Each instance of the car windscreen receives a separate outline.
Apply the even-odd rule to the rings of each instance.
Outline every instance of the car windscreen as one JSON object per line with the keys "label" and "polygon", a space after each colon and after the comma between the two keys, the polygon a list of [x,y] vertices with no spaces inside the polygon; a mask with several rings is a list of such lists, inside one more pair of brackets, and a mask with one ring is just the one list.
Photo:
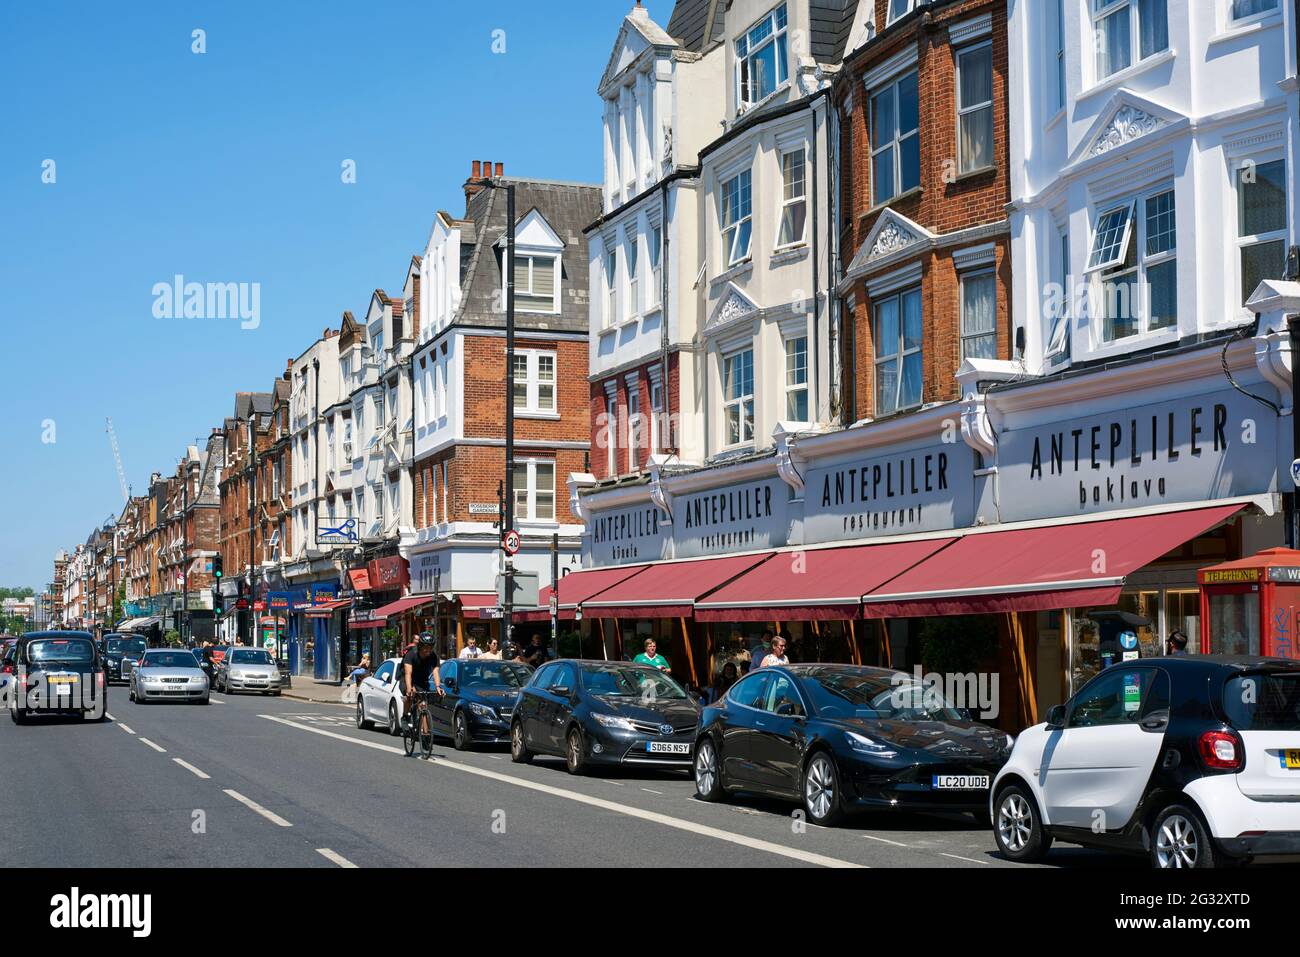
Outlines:
{"label": "car windscreen", "polygon": [[512,662],[492,661],[487,662],[462,660],[457,663],[461,688],[483,687],[507,688],[512,689],[521,688],[528,682],[533,670],[526,666]]}
{"label": "car windscreen", "polygon": [[1235,676],[1226,682],[1223,694],[1223,705],[1230,724],[1239,731],[1300,731],[1300,671],[1253,673]]}
{"label": "car windscreen", "polygon": [[254,649],[237,649],[232,652],[231,659],[231,664],[252,664],[263,665],[272,664],[271,657],[267,651]]}
{"label": "car windscreen", "polygon": [[951,721],[964,720],[966,715],[945,699],[940,689],[918,682],[911,676],[901,673],[893,675],[846,670],[805,673],[804,685],[809,691],[818,714],[827,717],[912,721]]}
{"label": "car windscreen", "polygon": [[87,663],[94,660],[94,647],[88,639],[42,639],[29,642],[26,653],[28,663],[54,662]]}
{"label": "car windscreen", "polygon": [[197,668],[197,662],[192,653],[185,651],[176,651],[174,652],[151,652],[145,655],[142,664],[142,668]]}
{"label": "car windscreen", "polygon": [[121,653],[128,657],[137,657],[145,652],[148,644],[142,639],[109,639],[106,644],[106,651],[112,653]]}
{"label": "car windscreen", "polygon": [[604,697],[671,699],[686,699],[686,693],[673,679],[655,669],[611,664],[607,665],[583,667],[582,672],[583,687],[590,693]]}

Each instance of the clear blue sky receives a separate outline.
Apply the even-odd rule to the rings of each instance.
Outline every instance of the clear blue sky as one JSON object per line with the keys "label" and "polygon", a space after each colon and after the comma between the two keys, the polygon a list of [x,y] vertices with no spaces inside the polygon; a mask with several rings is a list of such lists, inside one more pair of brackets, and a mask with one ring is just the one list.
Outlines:
{"label": "clear blue sky", "polygon": [[[565,0],[561,3],[376,0],[369,2],[57,2],[0,5],[0,319],[3,335],[0,425],[0,586],[42,586],[51,579],[54,551],[72,546],[123,505],[104,420],[113,417],[128,482],[140,495],[152,471],[172,472],[183,450],[232,412],[235,391],[264,390],[344,310],[363,313],[376,286],[400,293],[410,255],[421,251],[436,209],[463,210],[462,184],[474,158],[502,161],[510,174],[598,183],[601,175],[599,79],[632,0]],[[155,319],[152,287],[178,273],[193,281],[260,283],[261,326],[250,331],[231,319]],[[666,25],[672,0],[647,0],[655,21]],[[341,163],[356,160],[357,183],[341,183]],[[206,30],[206,54],[191,52],[194,29]],[[494,30],[505,30],[506,53],[492,52]],[[55,160],[56,183],[41,182],[46,159]],[[54,443],[42,442],[45,420],[55,423]]]}

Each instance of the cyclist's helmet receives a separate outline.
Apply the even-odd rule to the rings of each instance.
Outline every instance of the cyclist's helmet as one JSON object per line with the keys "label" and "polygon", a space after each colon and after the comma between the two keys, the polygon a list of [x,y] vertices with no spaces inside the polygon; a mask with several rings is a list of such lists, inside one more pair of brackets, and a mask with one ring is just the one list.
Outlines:
{"label": "cyclist's helmet", "polygon": [[431,633],[426,632],[419,635],[418,644],[422,646],[432,646],[435,640]]}

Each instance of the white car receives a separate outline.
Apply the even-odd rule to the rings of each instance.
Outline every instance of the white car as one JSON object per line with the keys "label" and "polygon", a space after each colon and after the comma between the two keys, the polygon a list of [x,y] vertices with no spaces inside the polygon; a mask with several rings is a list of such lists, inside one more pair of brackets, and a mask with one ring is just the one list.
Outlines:
{"label": "white car", "polygon": [[1300,859],[1300,661],[1241,656],[1179,656],[1123,662],[1097,674],[1068,703],[1051,708],[1047,722],[1028,729],[1018,737],[1009,760],[994,780],[990,803],[995,839],[1006,858],[1025,862],[1042,860],[1055,839],[1088,846],[1148,854],[1155,868],[1211,867],[1260,859]]}
{"label": "white car", "polygon": [[219,690],[228,695],[241,691],[280,696],[283,690],[279,666],[266,649],[236,646],[229,649],[217,666],[214,684]]}
{"label": "white car", "polygon": [[390,658],[383,662],[375,673],[363,679],[358,690],[356,705],[356,727],[364,729],[379,725],[384,726],[390,734],[396,736],[401,734],[404,711],[404,696],[400,689],[400,658]]}

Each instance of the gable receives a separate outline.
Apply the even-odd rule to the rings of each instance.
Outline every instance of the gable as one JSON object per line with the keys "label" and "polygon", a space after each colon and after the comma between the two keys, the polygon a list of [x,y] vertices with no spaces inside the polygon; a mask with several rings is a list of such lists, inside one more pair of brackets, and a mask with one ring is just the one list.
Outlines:
{"label": "gable", "polygon": [[755,315],[759,312],[758,306],[741,291],[734,283],[728,282],[725,294],[720,299],[706,322],[703,332],[708,335],[733,323]]}
{"label": "gable", "polygon": [[537,208],[533,208],[516,225],[516,249],[542,250],[558,252],[562,251],[566,245]]}
{"label": "gable", "polygon": [[847,271],[847,277],[860,276],[895,262],[932,245],[936,238],[935,234],[892,209],[886,207],[851,262]]}
{"label": "gable", "polygon": [[1114,95],[1075,147],[1069,165],[1073,166],[1121,147],[1186,119],[1185,116],[1121,88]]}

